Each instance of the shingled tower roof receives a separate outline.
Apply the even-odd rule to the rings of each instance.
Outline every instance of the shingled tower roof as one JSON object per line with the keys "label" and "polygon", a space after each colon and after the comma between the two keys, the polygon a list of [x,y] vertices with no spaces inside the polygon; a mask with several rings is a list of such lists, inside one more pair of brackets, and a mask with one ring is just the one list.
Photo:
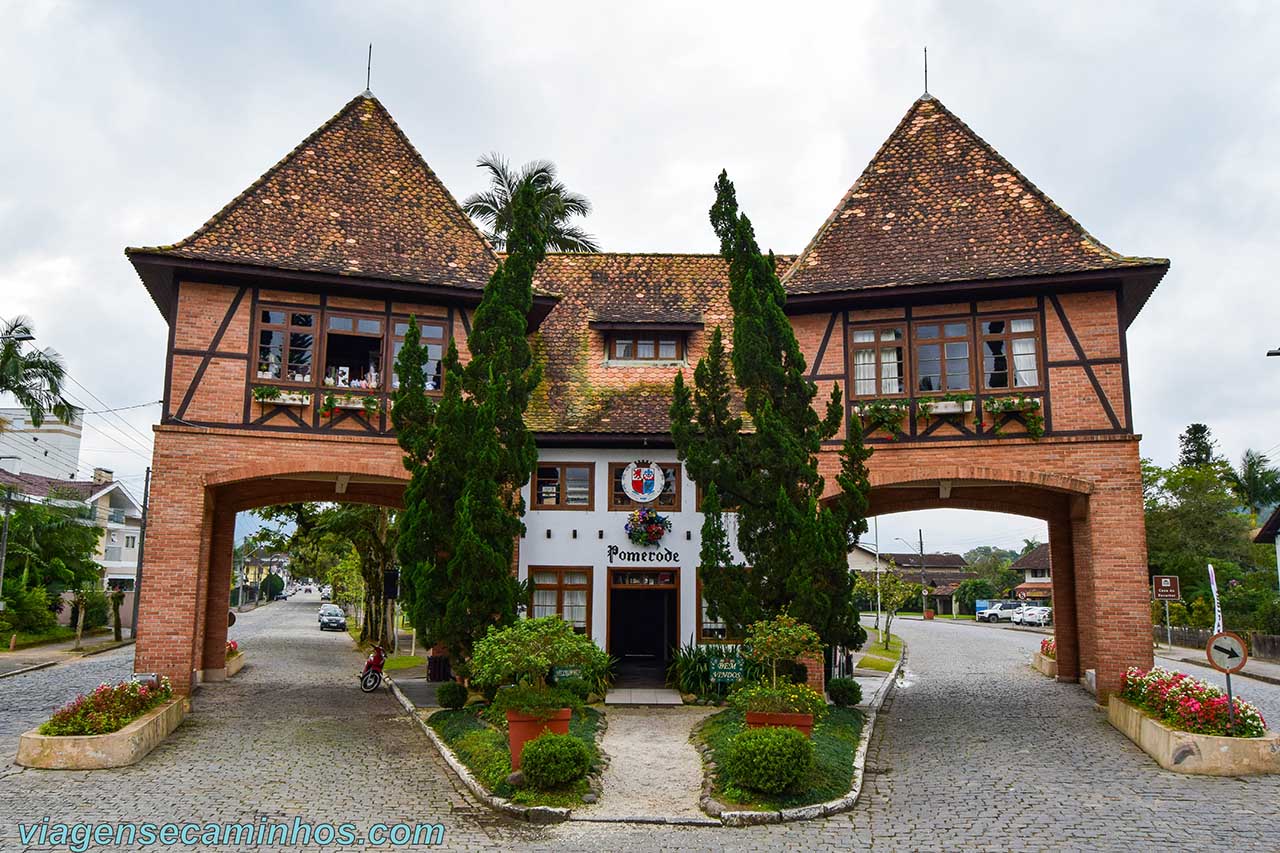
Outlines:
{"label": "shingled tower roof", "polygon": [[368,92],[356,97],[194,233],[173,245],[125,250],[137,264],[138,255],[155,255],[294,271],[415,282],[482,291],[497,261],[491,248],[382,105]]}
{"label": "shingled tower roof", "polygon": [[872,288],[1168,266],[1168,260],[1122,256],[1098,241],[934,97],[926,95],[916,101],[783,279],[790,294],[816,294]]}

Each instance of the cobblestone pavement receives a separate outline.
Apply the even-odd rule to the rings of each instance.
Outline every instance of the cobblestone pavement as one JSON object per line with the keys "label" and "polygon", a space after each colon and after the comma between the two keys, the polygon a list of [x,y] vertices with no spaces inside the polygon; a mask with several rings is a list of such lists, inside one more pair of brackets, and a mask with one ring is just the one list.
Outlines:
{"label": "cobblestone pavement", "polygon": [[[0,738],[13,739],[15,751],[17,735],[44,721],[51,712],[76,696],[94,688],[105,681],[114,682],[128,678],[133,670],[133,646],[124,647],[85,658],[72,658],[55,666],[0,679]],[[10,762],[14,752],[6,747],[0,749],[0,767]]]}
{"label": "cobblestone pavement", "polygon": [[[249,655],[249,666],[231,682],[206,686],[195,695],[196,714],[144,761],[130,769],[90,772],[0,771],[0,851],[17,850],[16,823],[48,816],[55,820],[187,820],[252,821],[261,818],[356,822],[363,830],[373,821],[438,821],[446,825],[445,849],[618,850],[1098,850],[1188,849],[1212,843],[1225,849],[1276,851],[1280,779],[1186,777],[1161,770],[1110,726],[1083,689],[1048,681],[1025,665],[1038,636],[942,623],[902,622],[896,627],[909,643],[907,677],[883,709],[870,750],[865,794],[854,812],[819,821],[742,829],[577,823],[537,828],[497,816],[468,797],[398,705],[385,692],[366,696],[354,686],[359,659],[344,634],[321,634],[314,625],[316,601],[292,601],[244,617],[232,631]],[[47,678],[69,669],[65,666],[30,674],[23,714],[54,705],[75,689]],[[118,660],[89,659],[76,666],[107,667],[128,661],[118,652]],[[23,678],[0,681],[0,696]]]}

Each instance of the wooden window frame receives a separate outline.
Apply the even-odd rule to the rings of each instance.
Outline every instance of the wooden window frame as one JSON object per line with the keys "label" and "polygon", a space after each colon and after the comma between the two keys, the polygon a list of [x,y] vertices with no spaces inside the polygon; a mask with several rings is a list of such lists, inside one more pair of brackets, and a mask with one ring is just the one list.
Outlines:
{"label": "wooden window frame", "polygon": [[702,581],[699,574],[696,584],[697,606],[696,630],[697,644],[702,645],[740,645],[743,641],[743,637],[735,637],[730,635],[728,626],[725,622],[726,638],[706,638],[703,633],[704,621],[704,601]]}
{"label": "wooden window frame", "polygon": [[661,496],[653,502],[641,503],[624,496],[622,501],[616,500],[614,487],[622,471],[631,463],[623,462],[609,463],[607,489],[609,511],[631,511],[642,506],[647,506],[669,512],[681,512],[682,500],[681,464],[677,463],[657,462],[658,466],[664,470],[664,477],[668,469],[673,470],[674,486],[674,504],[669,506],[660,503]]}
{"label": "wooden window frame", "polygon": [[[907,398],[911,393],[913,386],[912,358],[908,322],[905,320],[853,326],[849,327],[848,379],[850,398],[868,399],[885,398]],[[883,364],[879,357],[881,349],[886,342],[881,340],[881,333],[889,330],[898,330],[902,335],[900,342],[903,353],[901,376],[903,387],[902,392],[886,393],[881,392],[883,379],[882,368]],[[870,394],[859,394],[856,390],[857,386],[856,365],[853,354],[859,349],[865,349],[865,342],[854,342],[855,333],[872,330],[875,339],[871,342],[873,348],[875,373],[874,380],[874,392]]]}
{"label": "wooden window frame", "polygon": [[[530,618],[534,616],[534,603],[533,594],[538,587],[534,580],[535,573],[554,573],[558,576],[554,587],[541,586],[543,590],[552,588],[556,589],[556,614],[566,621],[564,614],[564,592],[568,590],[586,590],[586,601],[585,636],[592,637],[593,588],[594,574],[594,566],[528,566],[527,573],[530,588],[529,611]],[[565,584],[564,575],[569,572],[586,574],[587,580],[586,584]]]}
{"label": "wooden window frame", "polygon": [[[650,567],[619,567],[608,567],[608,581],[609,589],[616,589],[633,590],[637,589],[656,590],[679,590],[680,584],[680,571],[679,567],[654,568]],[[615,576],[620,573],[647,574],[671,574],[675,579],[669,583],[639,584],[628,584],[615,582]]]}
{"label": "wooden window frame", "polygon": [[[687,350],[687,332],[679,331],[653,332],[640,332],[611,332],[606,335],[606,357],[608,361],[629,362],[667,362],[684,361]],[[672,357],[660,357],[660,342],[664,339],[674,339],[676,346],[676,355]],[[639,341],[652,341],[655,355],[642,357],[638,353]],[[632,349],[632,355],[628,357],[620,357],[616,355],[616,346],[617,342],[630,342]]]}
{"label": "wooden window frame", "polygon": [[[563,511],[593,511],[595,502],[595,462],[538,461],[531,483],[530,510]],[[588,473],[588,502],[584,505],[568,505],[564,503],[566,493],[566,468],[585,468]],[[559,470],[558,501],[554,504],[546,504],[538,503],[538,469],[555,467]]]}
{"label": "wooden window frame", "polygon": [[[912,368],[910,372],[912,396],[925,397],[955,393],[974,394],[976,389],[975,374],[975,350],[974,337],[975,329],[969,317],[963,319],[951,318],[923,318],[911,321],[911,345]],[[963,342],[967,345],[968,388],[951,388],[948,379],[946,344]],[[919,355],[920,346],[939,345],[940,382],[942,387],[938,389],[924,390],[919,387],[921,375],[919,369],[922,360]],[[939,335],[933,338],[921,339],[917,330],[929,326],[938,326]],[[947,325],[964,325],[966,330],[963,335],[946,335]]]}
{"label": "wooden window frame", "polygon": [[[350,394],[365,396],[385,396],[387,392],[387,374],[383,372],[377,388],[357,388],[325,385],[324,381],[328,368],[328,339],[330,334],[336,334],[373,339],[380,341],[380,367],[384,366],[388,345],[388,339],[391,329],[387,328],[387,320],[385,314],[341,309],[331,311],[326,309],[323,313],[323,363],[317,380],[321,393]],[[328,323],[333,319],[352,319],[353,331],[331,330]],[[381,326],[382,331],[378,333],[358,331],[359,320],[376,320]]]}
{"label": "wooden window frame", "polygon": [[[978,326],[976,330],[978,354],[976,368],[979,374],[982,390],[985,395],[1017,394],[1044,390],[1044,371],[1041,356],[1041,329],[1037,318],[1034,314],[1023,313],[997,316],[983,316],[978,319]],[[1015,338],[1020,339],[1031,339],[1035,346],[1034,354],[1037,383],[1033,385],[1021,386],[1010,384],[1002,388],[987,386],[986,358],[985,345],[988,340],[1002,340],[1006,345],[1007,372],[1011,381],[1015,379],[1016,373],[1012,343]],[[991,322],[1006,322],[1006,332],[987,334],[982,327]],[[1033,325],[1030,332],[1014,332],[1010,331],[1013,321],[1027,320]]]}
{"label": "wooden window frame", "polygon": [[[442,347],[440,381],[437,389],[424,392],[430,396],[440,396],[443,392],[445,378],[443,362],[452,335],[448,316],[425,316],[414,315],[413,319],[418,323],[420,329],[425,324],[438,325],[444,329],[442,338],[429,338],[420,335],[420,345],[438,344]],[[404,341],[404,335],[396,333],[396,325],[402,323],[407,324],[411,318],[407,315],[392,315],[388,331],[390,344],[387,348],[387,363],[385,369],[387,380],[387,394],[394,394],[396,390],[395,378],[396,344]]]}
{"label": "wooden window frame", "polygon": [[[260,303],[257,308],[251,341],[252,383],[297,387],[313,387],[319,382],[320,372],[319,366],[323,324],[323,312],[318,308]],[[289,357],[292,349],[291,334],[310,334],[312,338],[311,353],[311,381],[295,381],[288,378]],[[260,377],[257,365],[261,363],[261,335],[262,331],[279,332],[283,335],[281,377]],[[283,324],[266,322],[262,316],[269,312],[282,312],[286,318]],[[293,315],[308,315],[313,318],[314,326],[294,326]]]}

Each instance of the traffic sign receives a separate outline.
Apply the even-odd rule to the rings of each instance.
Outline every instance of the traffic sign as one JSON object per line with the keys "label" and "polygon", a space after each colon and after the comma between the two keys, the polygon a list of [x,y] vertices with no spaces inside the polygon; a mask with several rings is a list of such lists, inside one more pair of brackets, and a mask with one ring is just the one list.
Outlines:
{"label": "traffic sign", "polygon": [[1239,635],[1231,632],[1221,632],[1213,635],[1209,640],[1206,649],[1207,656],[1211,664],[1215,669],[1228,674],[1240,671],[1245,665],[1248,659],[1247,649],[1243,640]]}
{"label": "traffic sign", "polygon": [[1180,580],[1178,576],[1154,576],[1152,580],[1153,584],[1153,596],[1156,601],[1177,601],[1181,600],[1180,589]]}

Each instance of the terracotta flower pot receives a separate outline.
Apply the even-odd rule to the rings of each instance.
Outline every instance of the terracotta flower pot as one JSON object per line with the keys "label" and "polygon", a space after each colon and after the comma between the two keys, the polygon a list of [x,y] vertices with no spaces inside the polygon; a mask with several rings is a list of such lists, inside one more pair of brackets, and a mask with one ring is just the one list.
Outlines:
{"label": "terracotta flower pot", "polygon": [[519,769],[523,749],[526,742],[535,738],[548,731],[555,734],[568,734],[572,709],[564,708],[551,712],[550,718],[525,714],[510,710],[506,712],[509,734],[509,748],[511,756],[511,765],[513,770]]}
{"label": "terracotta flower pot", "polygon": [[745,716],[748,728],[775,727],[793,727],[798,729],[807,737],[811,737],[811,733],[814,719],[812,714],[804,713],[782,713],[747,711]]}

